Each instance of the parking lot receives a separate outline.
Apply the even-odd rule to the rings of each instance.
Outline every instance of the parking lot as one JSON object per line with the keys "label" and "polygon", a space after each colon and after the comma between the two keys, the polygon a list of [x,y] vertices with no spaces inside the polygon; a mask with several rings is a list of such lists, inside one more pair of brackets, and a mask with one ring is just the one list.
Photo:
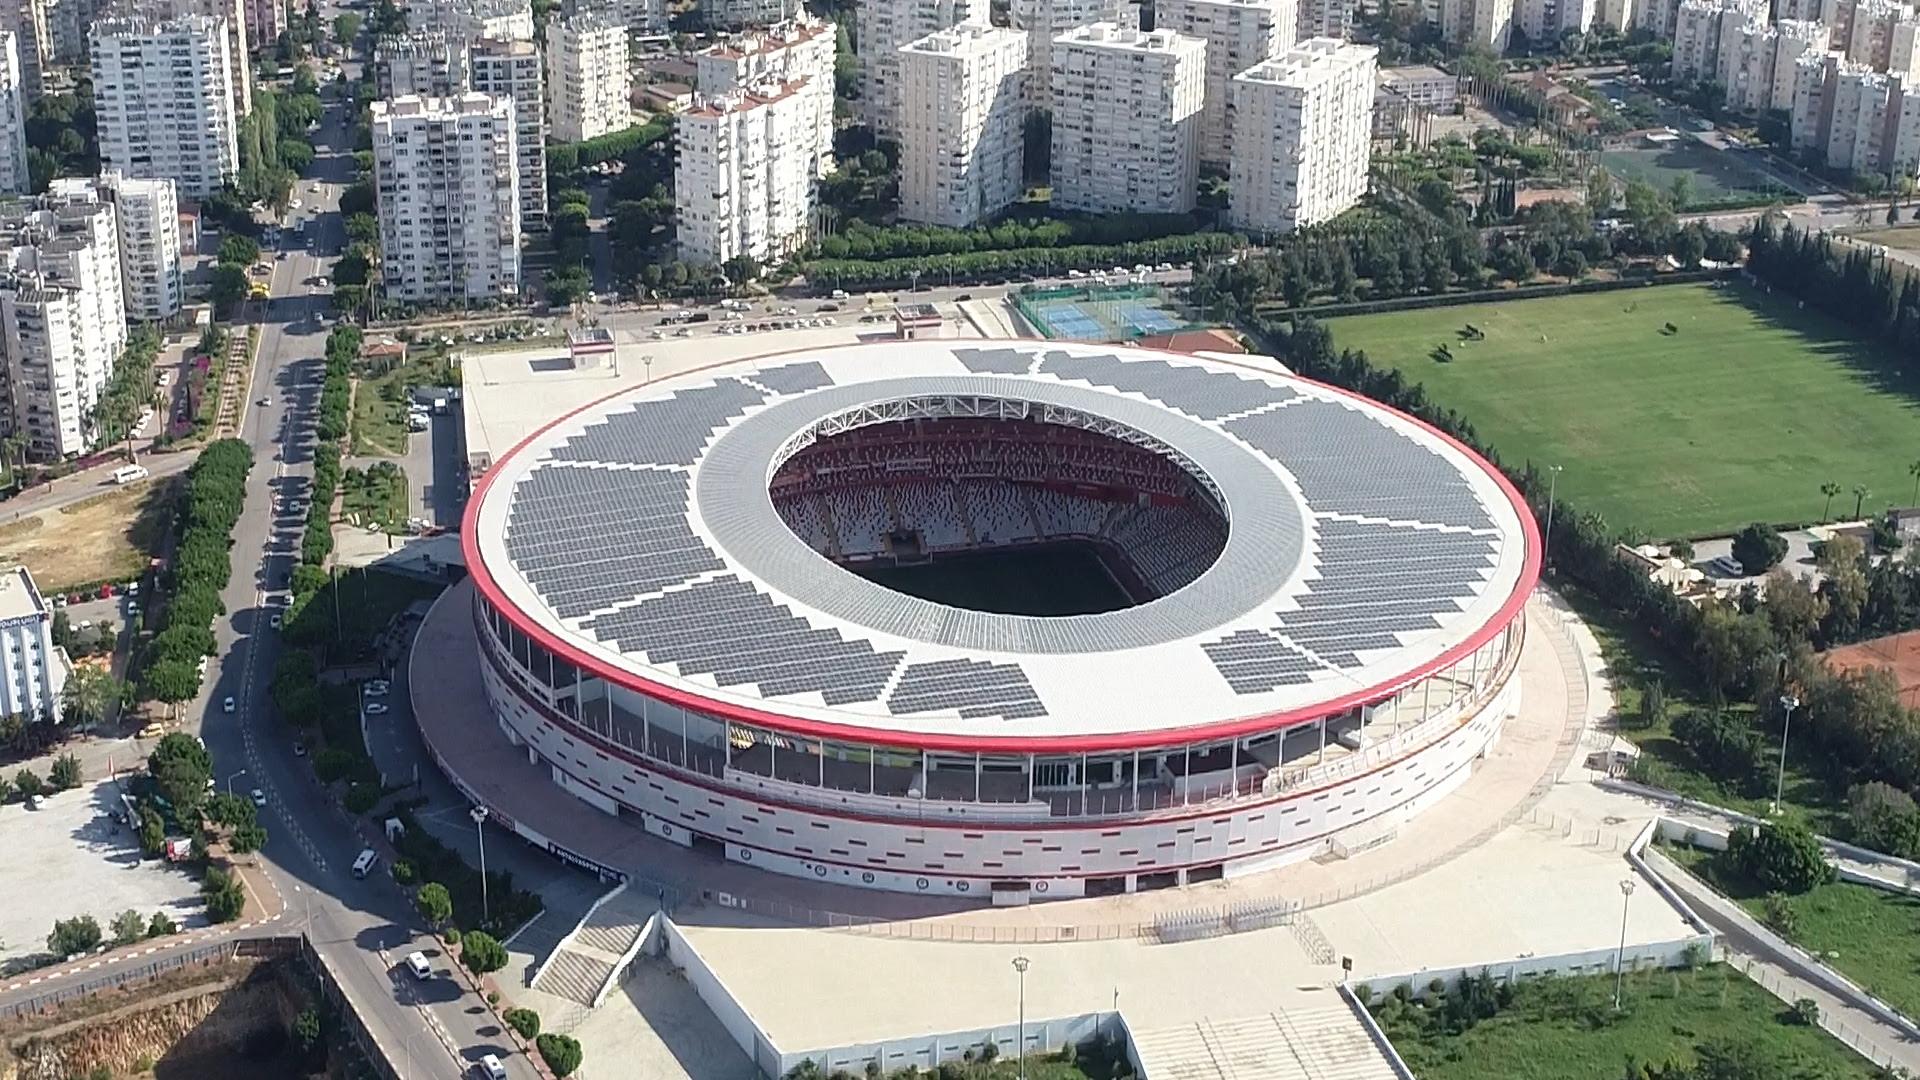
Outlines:
{"label": "parking lot", "polygon": [[0,807],[0,847],[9,857],[0,861],[0,894],[11,898],[0,910],[0,965],[10,969],[23,959],[43,952],[54,921],[84,914],[93,916],[110,938],[110,923],[117,913],[133,908],[149,920],[156,911],[164,911],[182,928],[206,924],[196,882],[187,873],[160,860],[142,860],[131,828],[116,823],[112,815],[118,804],[115,784],[103,779],[43,800],[37,810],[16,802]]}

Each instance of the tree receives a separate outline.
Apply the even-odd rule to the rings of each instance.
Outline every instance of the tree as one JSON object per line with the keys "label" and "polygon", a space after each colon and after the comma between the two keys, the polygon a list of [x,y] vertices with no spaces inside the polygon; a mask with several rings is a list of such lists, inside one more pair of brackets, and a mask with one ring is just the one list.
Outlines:
{"label": "tree", "polygon": [[430,926],[437,927],[445,923],[452,916],[452,905],[450,895],[445,886],[436,882],[428,882],[421,887],[416,896],[416,907],[422,917]]}
{"label": "tree", "polygon": [[1763,574],[1781,562],[1788,550],[1787,541],[1774,528],[1764,523],[1753,523],[1740,530],[1734,537],[1732,543],[1732,555],[1748,575]]}
{"label": "tree", "polygon": [[215,867],[207,870],[202,883],[201,893],[206,905],[209,921],[218,924],[232,921],[238,918],[244,908],[245,898],[243,887],[238,879],[222,869]]}
{"label": "tree", "polygon": [[228,841],[229,850],[237,854],[246,854],[261,849],[267,841],[268,835],[264,827],[256,822],[243,825],[233,830]]}
{"label": "tree", "polygon": [[82,778],[81,764],[73,753],[64,753],[56,758],[51,766],[49,778],[52,788],[57,791],[70,789],[79,786]]}
{"label": "tree", "polygon": [[1910,858],[1920,851],[1920,809],[1908,793],[1880,780],[1856,785],[1847,793],[1853,841],[1861,846],[1903,858]]}
{"label": "tree", "polygon": [[166,839],[164,820],[154,807],[142,804],[139,814],[138,834],[143,853],[150,857],[158,856],[164,847]]}
{"label": "tree", "polygon": [[174,732],[164,736],[149,757],[149,771],[159,792],[175,810],[176,814],[189,815],[198,810],[206,796],[207,781],[211,778],[212,766],[210,754],[198,739],[184,733]]}
{"label": "tree", "polygon": [[537,1011],[527,1008],[509,1008],[504,1014],[505,1022],[525,1039],[533,1040],[540,1034],[541,1019]]}
{"label": "tree", "polygon": [[1727,855],[1738,871],[1765,891],[1776,891],[1791,895],[1804,893],[1833,879],[1834,869],[1827,859],[1818,839],[1804,825],[1790,821],[1764,823],[1757,829],[1744,825],[1736,827],[1729,836]]}
{"label": "tree", "polygon": [[320,1042],[323,1033],[320,1015],[315,1008],[309,1007],[297,1014],[292,1025],[292,1038],[302,1054],[310,1054]]}
{"label": "tree", "polygon": [[97,921],[91,915],[83,915],[56,922],[47,939],[48,950],[61,957],[65,957],[90,951],[101,944],[103,937],[102,931]]}
{"label": "tree", "polygon": [[249,284],[244,268],[236,265],[222,263],[214,268],[208,292],[209,300],[220,309],[229,309],[248,294]]}
{"label": "tree", "polygon": [[463,936],[461,947],[461,961],[474,974],[483,975],[503,968],[507,962],[507,952],[492,935],[482,931],[470,931]]}
{"label": "tree", "polygon": [[333,25],[334,33],[337,41],[343,46],[350,47],[357,36],[361,27],[361,17],[353,12],[344,12],[334,18]]}
{"label": "tree", "polygon": [[1838,483],[1829,480],[1821,484],[1820,490],[1825,498],[1822,517],[1823,521],[1831,520],[1830,508],[1832,499],[1841,493],[1842,489]]}
{"label": "tree", "polygon": [[536,1046],[544,1060],[556,1077],[565,1078],[577,1070],[582,1061],[582,1051],[579,1043],[569,1036],[549,1032],[537,1036]]}
{"label": "tree", "polygon": [[1856,521],[1861,517],[1864,500],[1871,494],[1870,489],[1865,484],[1856,484],[1852,489],[1856,502],[1854,517]]}
{"label": "tree", "polygon": [[23,799],[42,794],[46,789],[45,785],[39,776],[28,768],[22,768],[15,776],[13,781],[15,789]]}
{"label": "tree", "polygon": [[146,937],[151,938],[167,936],[178,932],[178,926],[172,918],[163,911],[156,911],[149,922],[146,931]]}
{"label": "tree", "polygon": [[216,259],[218,263],[235,265],[243,267],[250,265],[259,258],[260,250],[258,243],[249,237],[238,233],[230,233],[221,242],[217,251]]}
{"label": "tree", "polygon": [[116,916],[112,922],[113,942],[116,946],[130,944],[141,939],[147,927],[147,920],[136,910],[128,909]]}
{"label": "tree", "polygon": [[1663,682],[1656,677],[1643,684],[1639,712],[1639,726],[1643,729],[1656,728],[1666,720],[1667,704]]}

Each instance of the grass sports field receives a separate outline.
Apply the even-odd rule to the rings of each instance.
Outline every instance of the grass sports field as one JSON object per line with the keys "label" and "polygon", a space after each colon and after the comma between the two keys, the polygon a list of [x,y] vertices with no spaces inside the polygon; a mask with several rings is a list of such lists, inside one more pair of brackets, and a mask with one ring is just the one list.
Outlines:
{"label": "grass sports field", "polygon": [[971,554],[945,555],[932,562],[906,566],[871,564],[852,566],[861,576],[894,590],[951,607],[1017,615],[1050,617],[1108,612],[1132,606],[1130,600],[1108,572],[1096,551],[1083,543],[1056,543],[1038,547]]}
{"label": "grass sports field", "polygon": [[[1838,323],[1738,284],[1717,289],[1703,283],[1342,318],[1328,322],[1337,347],[1365,350],[1376,365],[1398,367],[1436,401],[1461,411],[1508,464],[1562,465],[1557,490],[1581,509],[1658,538],[1726,534],[1755,519],[1781,523],[1818,519],[1825,502],[1819,487],[1830,479],[1844,490],[1832,503],[1835,516],[1851,514],[1853,485],[1867,485],[1866,511],[1910,503],[1914,483],[1907,466],[1920,457],[1920,379],[1893,371],[1880,347],[1853,337]],[[1484,332],[1485,340],[1462,340],[1468,323]],[[1451,349],[1452,361],[1435,359],[1442,344]]]}

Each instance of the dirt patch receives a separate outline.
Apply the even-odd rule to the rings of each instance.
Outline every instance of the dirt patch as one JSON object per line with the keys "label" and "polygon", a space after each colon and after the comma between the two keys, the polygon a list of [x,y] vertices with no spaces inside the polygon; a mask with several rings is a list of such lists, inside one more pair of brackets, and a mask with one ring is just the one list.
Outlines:
{"label": "dirt patch", "polygon": [[142,573],[168,527],[183,476],[136,483],[59,509],[41,512],[0,528],[0,561],[26,566],[43,592],[50,594],[69,591],[78,586],[109,580],[130,580]]}

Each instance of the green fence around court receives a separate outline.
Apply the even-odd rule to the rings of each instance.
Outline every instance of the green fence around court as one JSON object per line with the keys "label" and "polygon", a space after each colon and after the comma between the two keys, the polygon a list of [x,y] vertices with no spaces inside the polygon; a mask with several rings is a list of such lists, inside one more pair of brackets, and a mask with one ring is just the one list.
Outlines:
{"label": "green fence around court", "polygon": [[[1108,286],[1096,285],[1022,289],[1011,296],[1020,315],[1047,339],[1107,341],[1128,341],[1147,336],[1203,328],[1208,324],[1193,322],[1184,311],[1169,302],[1166,291],[1158,285],[1129,284]],[[1143,324],[1142,316],[1151,316],[1148,324]]]}

